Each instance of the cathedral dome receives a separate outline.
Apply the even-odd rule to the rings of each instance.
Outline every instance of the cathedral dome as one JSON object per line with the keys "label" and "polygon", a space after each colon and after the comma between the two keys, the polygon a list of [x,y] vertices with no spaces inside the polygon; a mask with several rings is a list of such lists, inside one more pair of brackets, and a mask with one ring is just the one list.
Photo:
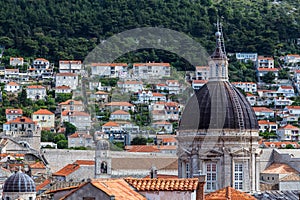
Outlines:
{"label": "cathedral dome", "polygon": [[247,130],[252,129],[256,130],[259,128],[255,114],[252,108],[246,98],[240,92],[227,81],[209,81],[208,83],[198,90],[195,91],[195,93],[188,102],[183,113],[180,123],[179,131],[190,130],[198,130],[219,129],[233,129],[240,130],[242,129]]}
{"label": "cathedral dome", "polygon": [[3,192],[36,192],[36,189],[34,181],[26,174],[19,171],[12,175],[5,181],[3,189]]}

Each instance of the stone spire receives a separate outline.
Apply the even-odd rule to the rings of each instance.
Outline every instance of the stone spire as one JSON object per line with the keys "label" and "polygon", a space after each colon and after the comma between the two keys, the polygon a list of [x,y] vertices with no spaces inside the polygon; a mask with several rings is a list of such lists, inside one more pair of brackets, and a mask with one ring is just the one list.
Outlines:
{"label": "stone spire", "polygon": [[217,32],[215,33],[216,39],[216,46],[215,50],[211,56],[210,55],[209,65],[210,69],[209,76],[209,81],[228,81],[228,59],[226,55],[222,30],[221,24],[218,21],[217,23]]}

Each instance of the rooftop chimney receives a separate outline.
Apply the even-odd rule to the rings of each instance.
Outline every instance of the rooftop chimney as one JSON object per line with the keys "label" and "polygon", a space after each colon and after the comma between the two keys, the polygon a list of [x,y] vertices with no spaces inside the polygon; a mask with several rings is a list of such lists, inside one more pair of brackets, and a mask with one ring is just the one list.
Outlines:
{"label": "rooftop chimney", "polygon": [[152,179],[157,178],[157,168],[154,166],[152,166],[150,170],[150,178]]}
{"label": "rooftop chimney", "polygon": [[200,175],[200,174],[193,177],[198,178],[198,186],[196,192],[196,200],[205,200],[205,197],[204,188],[206,181],[206,175]]}

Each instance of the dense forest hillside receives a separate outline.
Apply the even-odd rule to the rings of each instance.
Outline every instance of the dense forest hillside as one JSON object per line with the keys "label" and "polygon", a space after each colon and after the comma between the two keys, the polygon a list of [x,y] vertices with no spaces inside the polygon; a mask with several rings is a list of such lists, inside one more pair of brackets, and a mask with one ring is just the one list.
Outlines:
{"label": "dense forest hillside", "polygon": [[[197,40],[205,47],[212,50],[214,43],[213,34],[215,30],[214,24],[217,20],[217,16],[221,16],[223,22],[227,52],[255,52],[266,55],[279,55],[285,53],[299,53],[299,48],[296,44],[296,38],[300,38],[300,0],[276,0],[272,1],[264,0],[214,0],[155,0],[147,1],[125,0],[20,0],[0,0],[0,44],[6,47],[5,55],[32,57],[44,57],[56,63],[59,59],[82,59],[101,41],[116,33],[139,27],[163,27],[186,33]],[[133,60],[140,60],[169,61],[174,62],[177,58],[168,55],[163,57],[159,51],[140,51],[134,56],[128,54],[126,59]]]}

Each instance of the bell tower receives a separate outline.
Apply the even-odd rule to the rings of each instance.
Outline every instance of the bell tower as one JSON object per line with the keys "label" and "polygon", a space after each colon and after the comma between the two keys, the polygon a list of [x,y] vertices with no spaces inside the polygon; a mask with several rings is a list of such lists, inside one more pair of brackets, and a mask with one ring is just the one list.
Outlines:
{"label": "bell tower", "polygon": [[106,140],[102,139],[97,142],[95,156],[95,178],[110,178],[111,176],[111,166],[110,147],[109,142]]}

